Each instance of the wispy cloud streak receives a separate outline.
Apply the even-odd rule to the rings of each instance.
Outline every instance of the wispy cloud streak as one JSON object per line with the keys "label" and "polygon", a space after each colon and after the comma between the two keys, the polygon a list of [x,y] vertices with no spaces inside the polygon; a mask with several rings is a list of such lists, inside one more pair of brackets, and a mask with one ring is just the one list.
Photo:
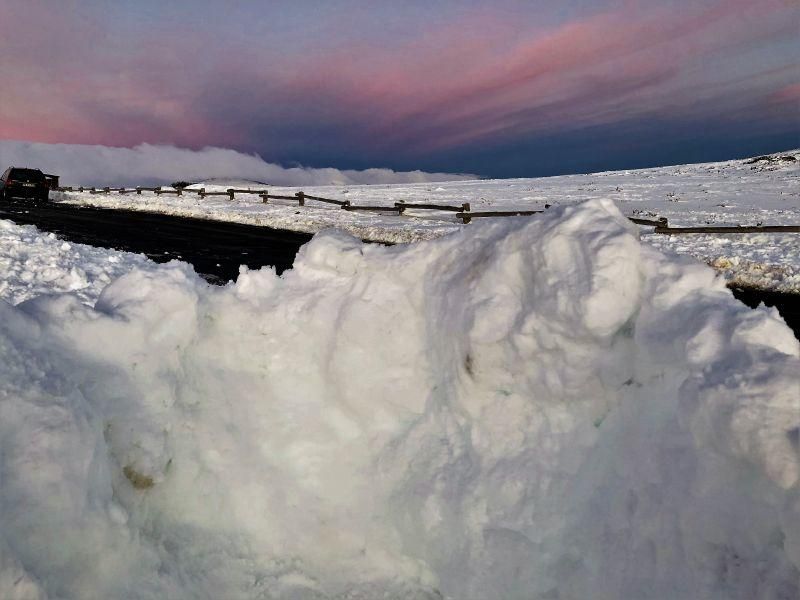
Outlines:
{"label": "wispy cloud streak", "polygon": [[[785,0],[702,0],[692,3],[600,0],[594,11],[540,24],[536,11],[505,0],[491,10],[453,12],[452,18],[391,27],[395,37],[366,34],[337,20],[336,30],[314,29],[319,38],[277,30],[266,39],[227,29],[198,31],[195,26],[121,24],[77,1],[10,0],[0,23],[0,76],[5,96],[0,104],[0,138],[122,146],[141,144],[173,144],[198,149],[208,145],[232,147],[286,160],[344,156],[365,164],[398,156],[407,161],[546,135],[645,119],[715,119],[752,110],[755,118],[792,120],[793,87],[800,78],[796,62],[800,6]],[[507,4],[517,6],[517,12],[499,10]],[[768,116],[757,108],[772,105]]]}

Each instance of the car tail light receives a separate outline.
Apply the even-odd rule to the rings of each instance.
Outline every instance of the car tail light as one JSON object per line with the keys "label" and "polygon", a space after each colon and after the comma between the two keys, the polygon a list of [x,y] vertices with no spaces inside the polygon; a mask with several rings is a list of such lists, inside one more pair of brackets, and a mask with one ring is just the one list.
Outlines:
{"label": "car tail light", "polygon": [[7,184],[5,185],[10,185],[14,183],[12,179],[10,177],[5,183]]}

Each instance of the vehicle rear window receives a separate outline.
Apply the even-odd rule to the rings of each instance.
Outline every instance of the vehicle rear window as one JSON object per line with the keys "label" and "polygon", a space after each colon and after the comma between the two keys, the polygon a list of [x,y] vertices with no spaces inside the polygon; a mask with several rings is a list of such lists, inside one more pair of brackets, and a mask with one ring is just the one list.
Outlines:
{"label": "vehicle rear window", "polygon": [[44,181],[44,176],[41,171],[29,169],[13,169],[8,177],[15,181],[34,183]]}

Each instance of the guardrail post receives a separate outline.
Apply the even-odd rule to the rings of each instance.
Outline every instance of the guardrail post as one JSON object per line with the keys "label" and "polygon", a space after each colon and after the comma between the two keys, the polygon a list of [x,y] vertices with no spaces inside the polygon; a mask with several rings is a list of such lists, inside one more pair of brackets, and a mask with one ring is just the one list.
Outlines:
{"label": "guardrail post", "polygon": [[234,200],[234,189],[228,189],[227,192],[231,201]]}
{"label": "guardrail post", "polygon": [[299,202],[299,206],[304,206],[305,202],[305,196],[303,191],[300,191],[295,194]]}
{"label": "guardrail post", "polygon": [[470,212],[471,208],[471,207],[470,203],[466,202],[468,203],[462,203],[462,212]]}
{"label": "guardrail post", "polygon": [[405,203],[406,202],[401,200],[400,202],[395,202],[395,207],[398,209],[399,215],[403,215],[406,208]]}
{"label": "guardrail post", "polygon": [[137,195],[141,195],[142,192],[141,187],[137,186],[136,189],[136,191]]}
{"label": "guardrail post", "polygon": [[201,188],[198,193],[198,194],[201,199],[205,197],[206,193],[206,192],[205,188]]}
{"label": "guardrail post", "polygon": [[265,190],[265,192],[261,194],[259,194],[262,200],[262,203],[268,203],[268,200],[269,196],[268,191]]}

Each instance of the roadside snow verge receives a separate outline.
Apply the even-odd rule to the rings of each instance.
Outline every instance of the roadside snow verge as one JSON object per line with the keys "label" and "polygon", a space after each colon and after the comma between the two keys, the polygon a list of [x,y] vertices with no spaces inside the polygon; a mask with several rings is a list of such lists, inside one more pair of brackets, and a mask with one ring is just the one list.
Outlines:
{"label": "roadside snow verge", "polygon": [[143,255],[67,242],[59,238],[53,233],[42,232],[32,225],[18,225],[10,221],[0,219],[0,298],[14,305],[42,294],[70,292],[77,295],[83,303],[93,305],[100,293],[110,282],[128,271],[134,266],[145,269],[155,265]]}
{"label": "roadside snow verge", "polygon": [[691,260],[665,256],[638,241],[637,232],[609,201],[597,200],[530,218],[482,224],[443,238],[406,247],[366,245],[341,232],[323,231],[300,251],[293,269],[278,278],[271,269],[246,272],[225,289],[209,286],[180,262],[128,274],[108,285],[93,309],[70,295],[40,297],[15,306],[0,302],[0,595],[4,598],[598,598],[793,598],[800,590],[800,347],[774,309],[751,310],[737,302],[712,270]]}

